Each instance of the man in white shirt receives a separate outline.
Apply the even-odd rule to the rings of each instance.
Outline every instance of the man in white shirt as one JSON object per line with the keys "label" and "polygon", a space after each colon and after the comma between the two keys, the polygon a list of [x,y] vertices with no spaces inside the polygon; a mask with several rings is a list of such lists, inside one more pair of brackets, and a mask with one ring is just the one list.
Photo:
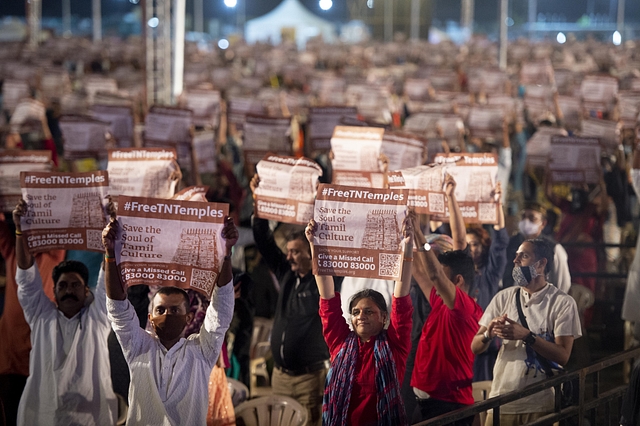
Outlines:
{"label": "man in white shirt", "polygon": [[[537,202],[527,202],[524,207],[521,214],[521,219],[518,224],[519,231],[510,238],[507,250],[507,260],[515,259],[516,252],[522,243],[527,239],[544,238],[550,241],[554,246],[554,256],[549,275],[549,282],[564,292],[568,294],[571,287],[571,277],[568,262],[568,256],[566,251],[563,246],[555,241],[550,237],[541,233],[547,224],[546,210]],[[503,288],[511,287],[514,283],[512,276],[513,268],[513,263],[509,262],[505,270],[503,278]]]}
{"label": "man in white shirt", "polygon": [[[490,398],[516,390],[545,379],[552,368],[556,368],[567,363],[572,350],[574,339],[581,336],[581,329],[576,302],[572,298],[546,281],[553,255],[553,245],[544,239],[526,240],[517,251],[513,276],[515,285],[500,292],[493,298],[479,322],[480,328],[472,342],[471,349],[476,354],[484,352],[496,336],[503,340],[495,365]],[[554,405],[554,396],[552,388],[502,406],[500,412],[500,425],[526,424],[553,411]],[[492,412],[487,415],[486,425],[493,425]],[[518,300],[523,316],[518,313]],[[523,321],[528,327],[523,326]]]}
{"label": "man in white shirt", "polygon": [[117,418],[117,400],[112,388],[107,340],[111,328],[106,314],[104,276],[101,270],[95,294],[92,295],[87,284],[89,272],[86,266],[79,261],[64,261],[53,269],[55,304],[48,299],[43,290],[40,275],[21,232],[20,221],[25,211],[26,203],[21,202],[13,213],[16,226],[16,248],[18,297],[31,331],[32,350],[30,356],[30,374],[20,401],[17,425],[114,425]]}
{"label": "man in white shirt", "polygon": [[129,393],[129,406],[127,425],[206,425],[208,401],[208,384],[210,373],[218,357],[233,314],[234,296],[232,281],[231,250],[239,236],[231,217],[226,217],[221,236],[225,239],[226,256],[200,332],[184,338],[184,330],[193,317],[189,310],[189,300],[185,291],[175,287],[163,287],[154,296],[149,320],[153,325],[155,336],[140,327],[134,308],[126,297],[126,290],[122,285],[116,268],[114,251],[118,222],[112,219],[103,232],[103,243],[105,248],[107,307],[113,329],[122,347],[124,356],[129,366],[131,378]]}

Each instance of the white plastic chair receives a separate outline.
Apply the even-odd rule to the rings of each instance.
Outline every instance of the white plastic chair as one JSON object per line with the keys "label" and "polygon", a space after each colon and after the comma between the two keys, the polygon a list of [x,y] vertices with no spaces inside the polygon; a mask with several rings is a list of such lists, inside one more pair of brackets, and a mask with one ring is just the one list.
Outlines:
{"label": "white plastic chair", "polygon": [[299,403],[295,400],[289,397],[278,395],[272,395],[246,401],[235,408],[235,412],[237,421],[242,423],[246,426],[301,426],[305,425],[308,417],[306,409]]}
{"label": "white plastic chair", "polygon": [[[481,381],[472,383],[474,402],[480,402],[488,399],[491,389],[492,381],[488,380],[486,381]],[[474,420],[474,425],[484,425],[487,415],[486,411],[485,411],[478,414]]]}
{"label": "white plastic chair", "polygon": [[245,401],[249,398],[249,391],[248,387],[241,382],[232,378],[227,377],[228,387],[232,400],[234,408]]}
{"label": "white plastic chair", "polygon": [[250,348],[250,358],[254,359],[264,355],[257,354],[256,351],[258,344],[265,342],[270,342],[270,338],[273,325],[273,320],[260,317],[255,317],[254,320],[252,336]]}
{"label": "white plastic chair", "polygon": [[272,394],[269,372],[268,373],[266,358],[262,357],[250,360],[250,379],[251,397],[253,398],[270,395]]}

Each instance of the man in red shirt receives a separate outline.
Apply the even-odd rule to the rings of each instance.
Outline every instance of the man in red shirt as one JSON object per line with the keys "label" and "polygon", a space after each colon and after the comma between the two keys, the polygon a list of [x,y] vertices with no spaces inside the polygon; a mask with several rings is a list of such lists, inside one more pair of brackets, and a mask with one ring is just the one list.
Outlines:
{"label": "man in red shirt", "polygon": [[[423,328],[417,351],[411,382],[418,404],[413,414],[412,423],[420,422],[474,403],[472,392],[473,363],[474,356],[470,349],[472,340],[478,330],[478,321],[482,315],[481,307],[467,294],[475,273],[472,257],[466,251],[458,250],[444,253],[436,257],[418,226],[414,223],[414,234],[418,249],[414,262],[413,275],[420,288],[431,304],[432,310]],[[474,416],[452,423],[456,425],[471,425]]]}

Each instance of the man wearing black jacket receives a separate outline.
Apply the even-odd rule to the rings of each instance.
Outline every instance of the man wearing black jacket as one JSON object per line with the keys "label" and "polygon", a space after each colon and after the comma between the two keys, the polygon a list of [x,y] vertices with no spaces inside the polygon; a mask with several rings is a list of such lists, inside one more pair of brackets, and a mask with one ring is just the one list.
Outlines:
{"label": "man wearing black jacket", "polygon": [[[254,217],[252,223],[254,239],[259,251],[269,267],[278,279],[280,287],[271,338],[271,347],[275,366],[271,382],[273,393],[292,397],[302,404],[309,412],[308,425],[319,425],[321,421],[323,393],[330,355],[322,333],[322,325],[319,313],[319,293],[311,270],[312,262],[310,247],[303,231],[296,232],[288,236],[285,255],[280,249],[275,241],[267,220]],[[257,186],[259,181],[256,175],[250,184],[253,191]]]}

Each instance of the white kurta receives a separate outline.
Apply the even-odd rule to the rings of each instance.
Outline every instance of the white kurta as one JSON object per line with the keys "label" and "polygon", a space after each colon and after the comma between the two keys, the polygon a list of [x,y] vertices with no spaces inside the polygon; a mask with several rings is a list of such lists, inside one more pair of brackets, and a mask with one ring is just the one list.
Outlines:
{"label": "white kurta", "polygon": [[233,314],[234,304],[233,284],[231,282],[223,287],[216,287],[202,326],[199,333],[181,339],[168,351],[155,336],[140,327],[134,308],[128,300],[120,301],[107,299],[107,307],[114,331],[122,347],[124,356],[128,364],[131,377],[129,392],[129,408],[127,422],[127,426],[140,425],[150,426],[163,425],[205,425],[208,405],[208,384],[211,371],[217,360]]}
{"label": "white kurta", "polygon": [[[622,311],[622,318],[627,321],[638,322],[640,321],[640,242],[640,238],[638,238],[635,252],[635,256],[628,273],[627,285],[626,287]],[[640,198],[640,169],[631,169],[631,179],[634,191]]]}
{"label": "white kurta", "polygon": [[35,264],[27,270],[17,269],[16,278],[18,289],[18,297],[31,330],[30,374],[20,401],[18,416],[18,425],[30,426],[35,425],[114,425],[117,418],[117,400],[112,388],[107,338],[111,328],[107,316],[105,303],[104,272],[100,272],[93,302],[71,319],[66,318],[48,298],[43,291],[40,275]]}
{"label": "white kurta", "polygon": [[[547,283],[545,287],[532,295],[523,290],[520,291],[521,305],[530,330],[548,341],[560,336],[570,336],[577,338],[581,336],[581,327],[576,303],[572,297]],[[526,347],[521,340],[508,340],[504,339],[494,367],[494,377],[489,397],[501,395],[515,390],[522,389],[531,384],[546,379],[544,372],[539,369],[527,355]],[[506,313],[509,319],[520,322],[515,299],[515,293],[520,287],[514,286],[501,291],[493,298],[479,322],[481,326],[488,327],[492,319]],[[554,406],[554,397],[553,388],[543,391],[502,406],[501,413],[514,414],[552,411]]]}

